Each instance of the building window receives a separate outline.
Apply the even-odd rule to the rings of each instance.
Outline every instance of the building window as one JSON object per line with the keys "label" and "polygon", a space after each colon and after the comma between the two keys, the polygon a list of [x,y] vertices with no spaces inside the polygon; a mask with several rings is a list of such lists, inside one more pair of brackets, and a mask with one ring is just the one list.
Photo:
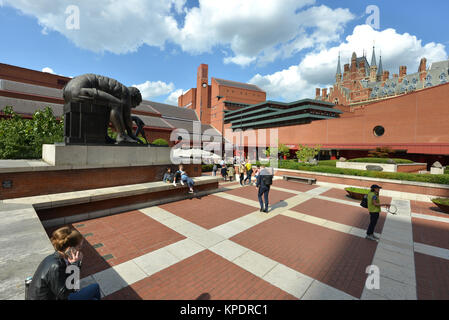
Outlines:
{"label": "building window", "polygon": [[385,131],[384,127],[380,126],[376,126],[373,130],[373,132],[376,137],[380,137],[384,135]]}

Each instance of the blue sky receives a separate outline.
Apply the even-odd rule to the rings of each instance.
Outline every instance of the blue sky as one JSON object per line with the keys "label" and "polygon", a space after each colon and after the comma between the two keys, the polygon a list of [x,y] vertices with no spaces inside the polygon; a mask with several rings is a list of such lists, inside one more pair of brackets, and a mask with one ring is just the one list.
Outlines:
{"label": "blue sky", "polygon": [[[137,85],[147,99],[174,104],[177,96],[195,85],[197,67],[202,63],[209,64],[209,76],[256,84],[267,91],[269,99],[289,101],[314,95],[314,88],[328,86],[333,83],[338,52],[342,55],[342,64],[346,63],[352,51],[356,50],[359,56],[365,49],[370,62],[373,41],[375,41],[377,58],[382,53],[385,68],[396,74],[399,65],[407,65],[410,73],[416,71],[420,58],[425,56],[429,62],[447,59],[449,41],[447,26],[448,1],[423,1],[301,0],[282,0],[264,1],[264,7],[256,0],[227,1],[143,0],[117,1],[97,0],[95,6],[89,0],[69,1],[36,0],[32,2],[24,0],[0,0],[0,36],[2,40],[0,62],[37,70],[48,68],[61,75],[74,76],[85,73],[97,73],[112,77],[127,85]],[[80,14],[80,30],[68,30],[65,22],[69,14],[64,11],[70,4],[77,4]],[[373,4],[379,8],[380,29],[366,26],[366,7]]]}

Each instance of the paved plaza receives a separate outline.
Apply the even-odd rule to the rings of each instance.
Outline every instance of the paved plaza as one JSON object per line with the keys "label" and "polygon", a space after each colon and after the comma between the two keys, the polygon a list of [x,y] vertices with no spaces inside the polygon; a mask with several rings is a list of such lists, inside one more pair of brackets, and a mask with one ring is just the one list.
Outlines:
{"label": "paved plaza", "polygon": [[[99,283],[104,299],[199,299],[206,296],[213,300],[234,299],[274,300],[303,299],[449,299],[449,216],[436,211],[431,203],[383,197],[383,201],[391,202],[398,207],[398,215],[392,215],[382,212],[375,231],[380,240],[376,242],[365,239],[365,230],[369,223],[369,215],[359,202],[348,198],[342,189],[284,181],[276,176],[270,194],[270,210],[268,214],[259,211],[256,186],[241,187],[237,182],[220,183],[222,191],[198,198],[189,199],[74,223],[74,227],[82,233],[86,241],[83,249],[82,286],[94,282]],[[379,289],[368,289],[365,284],[368,276],[367,269],[372,264],[380,269]],[[56,227],[45,229],[49,235]]]}

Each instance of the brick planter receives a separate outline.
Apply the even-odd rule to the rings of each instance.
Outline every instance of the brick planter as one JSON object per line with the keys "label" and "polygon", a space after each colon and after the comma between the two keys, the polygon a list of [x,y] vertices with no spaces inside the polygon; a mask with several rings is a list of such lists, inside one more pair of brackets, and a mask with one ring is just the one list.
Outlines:
{"label": "brick planter", "polygon": [[352,199],[361,200],[362,200],[365,194],[364,193],[360,193],[354,192],[347,190],[345,190]]}

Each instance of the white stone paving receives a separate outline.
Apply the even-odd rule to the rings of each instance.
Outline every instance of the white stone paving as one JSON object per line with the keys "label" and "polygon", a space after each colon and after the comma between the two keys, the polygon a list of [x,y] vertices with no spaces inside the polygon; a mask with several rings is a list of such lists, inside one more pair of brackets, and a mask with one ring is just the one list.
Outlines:
{"label": "white stone paving", "polygon": [[[320,187],[304,193],[295,191],[297,195],[286,200],[287,205],[276,209],[268,215],[257,211],[208,230],[157,207],[147,208],[140,210],[145,214],[188,238],[162,248],[82,279],[82,287],[95,281],[99,283],[104,297],[112,293],[207,249],[300,299],[315,299],[334,300],[357,299],[352,296],[296,271],[282,264],[229,240],[233,236],[271,218],[280,214],[342,232],[362,237],[366,236],[366,230],[303,214],[289,209],[314,197],[357,206],[358,203],[319,196],[331,188]],[[402,200],[392,200],[399,210],[397,216],[388,215],[380,239],[373,261],[380,269],[381,277],[379,290],[364,289],[361,299],[416,299],[416,284],[413,251],[449,259],[449,250],[412,242],[410,202]],[[215,194],[226,199],[258,207],[260,203],[236,196],[223,193]],[[276,190],[292,192],[292,191],[276,187]]]}

